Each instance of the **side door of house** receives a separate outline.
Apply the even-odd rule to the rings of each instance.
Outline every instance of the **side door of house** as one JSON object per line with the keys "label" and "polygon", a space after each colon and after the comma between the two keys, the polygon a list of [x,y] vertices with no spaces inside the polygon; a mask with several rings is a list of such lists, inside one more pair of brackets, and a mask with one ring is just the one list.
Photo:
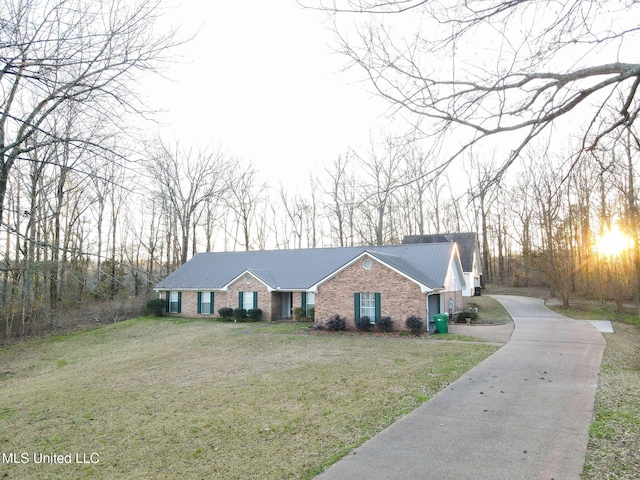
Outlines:
{"label": "side door of house", "polygon": [[440,294],[435,294],[433,295],[428,295],[427,298],[428,325],[428,330],[431,332],[435,331],[435,321],[434,323],[433,315],[441,313],[441,301]]}

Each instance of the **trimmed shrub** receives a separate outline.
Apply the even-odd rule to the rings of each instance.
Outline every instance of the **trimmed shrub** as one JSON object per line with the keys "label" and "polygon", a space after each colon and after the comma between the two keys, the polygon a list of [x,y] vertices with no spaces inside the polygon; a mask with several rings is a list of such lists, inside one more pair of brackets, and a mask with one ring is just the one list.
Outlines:
{"label": "trimmed shrub", "polygon": [[356,327],[359,331],[367,332],[371,330],[373,326],[370,321],[370,317],[366,316],[362,316],[362,317],[355,319],[355,323]]}
{"label": "trimmed shrub", "polygon": [[166,300],[159,298],[149,300],[146,304],[146,308],[149,313],[157,317],[162,316],[166,313]]}
{"label": "trimmed shrub", "polygon": [[393,322],[391,318],[389,317],[383,317],[376,323],[376,327],[378,331],[385,332],[392,332],[393,330]]}
{"label": "trimmed shrub", "polygon": [[259,321],[261,318],[263,313],[261,309],[255,308],[257,309],[251,309],[247,310],[246,314],[248,318],[252,321]]}
{"label": "trimmed shrub", "polygon": [[237,321],[244,321],[247,317],[247,310],[243,308],[236,308],[233,312],[234,319]]}
{"label": "trimmed shrub", "polygon": [[232,308],[227,307],[223,307],[218,310],[220,317],[224,319],[229,320],[234,317],[234,312]]}
{"label": "trimmed shrub", "polygon": [[338,314],[333,314],[326,323],[327,330],[334,331],[342,331],[346,330],[346,320]]}
{"label": "trimmed shrub", "polygon": [[305,308],[301,307],[295,307],[293,311],[294,319],[298,322],[305,318],[306,312],[305,313]]}
{"label": "trimmed shrub", "polygon": [[405,322],[406,326],[411,333],[416,335],[420,333],[424,326],[424,322],[420,317],[414,316],[409,316]]}
{"label": "trimmed shrub", "polygon": [[472,321],[477,319],[479,314],[475,311],[471,309],[466,309],[461,311],[460,311],[456,314],[455,321],[459,323],[464,323],[466,318],[471,318]]}

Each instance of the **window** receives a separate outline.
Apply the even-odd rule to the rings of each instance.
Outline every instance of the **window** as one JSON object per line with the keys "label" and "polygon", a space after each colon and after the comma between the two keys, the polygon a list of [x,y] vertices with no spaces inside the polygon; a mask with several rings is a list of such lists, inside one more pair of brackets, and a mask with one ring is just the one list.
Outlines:
{"label": "window", "polygon": [[200,314],[214,314],[214,292],[198,292],[198,307],[197,312]]}
{"label": "window", "polygon": [[242,309],[248,310],[258,308],[258,292],[239,292],[239,308],[244,308]]}
{"label": "window", "polygon": [[311,315],[311,309],[315,307],[315,293],[310,292],[306,292],[306,304],[304,305],[305,311],[305,315],[308,317],[312,316]]}
{"label": "window", "polygon": [[371,322],[371,323],[375,323],[376,318],[375,313],[376,313],[375,304],[375,295],[372,293],[360,293],[360,316],[363,317],[368,316]]}
{"label": "window", "polygon": [[168,313],[181,313],[181,291],[172,291],[167,293],[167,300],[166,298],[167,303]]}
{"label": "window", "polygon": [[381,298],[380,293],[363,292],[363,293],[354,293],[354,318],[356,319],[361,318],[366,316],[369,317],[371,323],[374,323],[381,318]]}

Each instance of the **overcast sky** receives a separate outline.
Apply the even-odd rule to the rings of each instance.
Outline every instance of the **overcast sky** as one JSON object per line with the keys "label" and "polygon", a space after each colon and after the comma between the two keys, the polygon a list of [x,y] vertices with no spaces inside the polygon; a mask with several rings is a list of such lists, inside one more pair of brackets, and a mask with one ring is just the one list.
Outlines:
{"label": "overcast sky", "polygon": [[167,80],[157,80],[145,91],[153,105],[167,111],[159,117],[166,125],[162,134],[173,135],[184,144],[215,147],[219,145],[227,153],[252,162],[273,181],[283,176],[290,181],[304,173],[305,183],[309,172],[327,165],[351,146],[368,145],[369,131],[385,128],[388,105],[371,93],[371,85],[363,80],[363,72],[354,69],[344,72],[348,59],[332,50],[333,36],[322,12],[301,9],[294,0],[271,2],[256,0],[203,2],[199,0],[183,0],[176,15],[170,15],[171,23],[180,23],[182,36],[197,31],[196,38],[180,49],[181,61],[166,72]]}

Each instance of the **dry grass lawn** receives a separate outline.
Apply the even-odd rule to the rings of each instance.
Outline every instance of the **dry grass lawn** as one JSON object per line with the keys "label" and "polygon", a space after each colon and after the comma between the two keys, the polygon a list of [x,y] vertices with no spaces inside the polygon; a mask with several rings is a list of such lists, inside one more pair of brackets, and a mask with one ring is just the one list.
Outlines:
{"label": "dry grass lawn", "polygon": [[477,307],[479,316],[477,320],[472,323],[488,325],[499,325],[511,322],[512,320],[504,307],[499,302],[492,298],[487,296],[478,296],[474,297],[465,298],[465,308]]}
{"label": "dry grass lawn", "polygon": [[594,420],[590,429],[590,436],[583,479],[638,479],[640,474],[640,401],[640,327],[636,325],[629,325],[614,323],[614,334],[604,334],[607,343],[602,360],[595,405]]}
{"label": "dry grass lawn", "polygon": [[[145,478],[149,479],[180,478],[267,479],[308,478],[423,402],[496,350],[495,345],[435,342],[427,338],[390,338],[354,335],[272,334],[267,327],[260,333],[239,333],[250,325],[198,320],[138,319],[90,331],[12,346],[0,352],[0,478]],[[49,454],[70,455],[71,463],[51,464],[34,463],[34,455]],[[25,453],[29,463],[17,463]]]}

